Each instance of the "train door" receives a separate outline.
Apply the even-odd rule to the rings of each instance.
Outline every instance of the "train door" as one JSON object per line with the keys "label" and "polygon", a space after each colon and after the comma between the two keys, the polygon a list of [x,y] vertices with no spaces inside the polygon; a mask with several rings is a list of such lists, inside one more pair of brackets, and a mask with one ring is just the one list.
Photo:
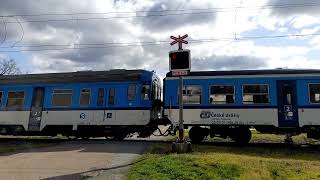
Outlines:
{"label": "train door", "polygon": [[105,103],[104,117],[103,121],[106,122],[110,123],[114,123],[115,117],[116,119],[116,114],[114,108],[114,107],[116,104],[116,88],[112,86],[108,86],[108,88],[106,88],[106,92]]}
{"label": "train door", "polygon": [[278,102],[278,117],[279,127],[298,127],[299,123],[298,122],[298,115],[297,100],[297,96],[296,81],[294,80],[288,80],[284,81],[277,81],[277,90],[278,98],[277,96]]}
{"label": "train door", "polygon": [[38,88],[34,88],[32,102],[32,107],[31,107],[29,120],[28,131],[40,131],[41,118],[42,114],[43,103],[44,99],[45,89],[42,87],[36,87]]}

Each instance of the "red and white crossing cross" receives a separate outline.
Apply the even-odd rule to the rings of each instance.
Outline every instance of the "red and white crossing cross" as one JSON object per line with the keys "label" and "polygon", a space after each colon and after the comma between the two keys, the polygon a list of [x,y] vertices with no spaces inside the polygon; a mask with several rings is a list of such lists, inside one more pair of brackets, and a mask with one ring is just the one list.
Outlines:
{"label": "red and white crossing cross", "polygon": [[189,36],[186,34],[185,35],[181,37],[180,34],[178,37],[172,36],[169,37],[174,40],[174,41],[170,43],[171,46],[177,43],[179,44],[179,50],[182,50],[182,43],[187,44],[189,43],[187,42],[189,41],[183,40]]}

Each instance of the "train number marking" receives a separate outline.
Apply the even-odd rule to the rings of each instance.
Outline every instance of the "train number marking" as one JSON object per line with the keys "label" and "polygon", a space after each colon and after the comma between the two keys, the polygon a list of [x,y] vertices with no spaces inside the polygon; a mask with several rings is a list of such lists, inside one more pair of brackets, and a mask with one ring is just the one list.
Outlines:
{"label": "train number marking", "polygon": [[284,105],[284,108],[285,112],[292,112],[292,105]]}
{"label": "train number marking", "polygon": [[112,113],[107,113],[106,116],[108,118],[112,118]]}
{"label": "train number marking", "polygon": [[80,113],[80,119],[85,119],[86,118],[86,114],[84,113]]}

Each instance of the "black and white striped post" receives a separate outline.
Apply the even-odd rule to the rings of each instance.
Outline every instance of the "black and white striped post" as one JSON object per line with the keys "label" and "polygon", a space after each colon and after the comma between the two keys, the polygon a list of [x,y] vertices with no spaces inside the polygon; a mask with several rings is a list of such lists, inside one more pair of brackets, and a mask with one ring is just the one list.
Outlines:
{"label": "black and white striped post", "polygon": [[184,137],[184,130],[183,109],[183,76],[188,74],[190,70],[190,51],[188,50],[183,50],[182,48],[182,44],[188,44],[188,42],[184,39],[188,37],[187,33],[186,35],[185,35],[181,37],[180,35],[177,37],[171,36],[170,38],[174,40],[174,41],[170,43],[170,45],[174,45],[174,44],[178,43],[178,51],[173,51],[169,52],[169,58],[170,70],[173,76],[179,76],[179,130],[179,137],[176,142],[175,141],[172,145],[172,149],[174,152],[183,153],[190,152],[191,150],[191,143],[186,141]]}

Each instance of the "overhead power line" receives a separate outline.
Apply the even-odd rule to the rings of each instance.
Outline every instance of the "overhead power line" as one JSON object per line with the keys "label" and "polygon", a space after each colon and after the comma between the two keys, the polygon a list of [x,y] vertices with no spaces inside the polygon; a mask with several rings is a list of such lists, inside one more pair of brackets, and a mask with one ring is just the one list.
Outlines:
{"label": "overhead power line", "polygon": [[4,17],[2,17],[3,26],[4,30],[3,34],[3,38],[0,43],[0,48],[5,41],[6,41],[7,37],[7,26],[5,22]]}
{"label": "overhead power line", "polygon": [[14,17],[14,20],[15,18],[18,23],[21,29],[22,34],[20,39],[14,42],[14,43],[10,46],[15,47],[15,45],[19,43],[23,40],[24,36],[24,29],[21,23],[19,23],[18,17]]}
{"label": "overhead power line", "polygon": [[[73,44],[57,45],[59,44],[37,45],[15,45],[22,41],[24,36],[24,32],[23,27],[21,23],[32,22],[39,22],[62,21],[67,21],[90,20],[109,19],[120,18],[143,17],[168,16],[174,16],[192,14],[194,15],[199,14],[206,14],[216,12],[222,12],[233,11],[238,12],[235,10],[239,9],[256,10],[260,9],[277,8],[293,8],[300,7],[319,6],[320,3],[301,3],[297,4],[281,4],[275,5],[253,6],[248,6],[246,7],[241,4],[237,7],[219,8],[193,9],[180,9],[170,10],[149,11],[119,12],[92,13],[61,13],[25,14],[14,14],[1,16],[4,26],[5,33],[3,38],[0,44],[0,49],[17,48],[30,48],[53,47],[62,47],[59,49],[54,49],[50,48],[44,49],[28,49],[10,50],[6,50],[6,52],[27,51],[37,51],[60,50],[74,49],[95,48],[124,47],[133,46],[139,46],[158,45],[163,43],[167,43],[170,41],[144,42],[113,43],[85,44],[81,44],[77,43]],[[143,15],[125,16],[103,17],[98,17],[76,18],[72,17],[71,19],[57,19],[35,20],[29,20],[19,21],[18,17],[48,16],[58,16],[62,15],[66,16],[81,15],[96,15],[115,14],[146,13],[144,12],[153,13],[165,13],[163,14],[149,14]],[[293,37],[314,36],[319,34],[299,34],[268,36],[260,36],[242,37],[238,38],[235,32],[235,36],[232,38],[204,39],[198,40],[190,40],[189,43],[200,43],[216,41],[224,41],[240,40],[259,39],[274,38]],[[7,23],[17,23],[21,26],[22,34],[21,39],[16,41],[10,46],[5,47],[1,46],[6,39],[7,32],[6,27]],[[10,18],[15,18],[15,21],[5,21],[4,18]],[[181,13],[167,13],[169,12],[183,12]],[[236,21],[236,12],[235,14],[235,23]]]}
{"label": "overhead power line", "polygon": [[[76,21],[93,20],[102,20],[122,18],[133,18],[156,17],[167,16],[190,15],[195,15],[208,14],[218,12],[234,12],[234,9],[242,10],[240,9],[251,10],[273,9],[278,8],[294,8],[305,7],[320,6],[320,3],[297,3],[295,4],[281,4],[275,5],[253,6],[242,6],[242,5],[234,7],[209,8],[199,9],[189,9],[161,10],[157,11],[151,10],[150,11],[146,10],[137,11],[119,12],[91,12],[69,13],[51,13],[29,14],[18,14],[4,15],[0,16],[1,17],[34,17],[41,16],[42,19],[44,15],[45,16],[64,16],[87,15],[105,15],[112,14],[116,15],[125,14],[121,16],[101,17],[74,18],[58,19],[33,20],[25,20],[17,22],[18,21],[6,21],[6,23],[13,23],[44,22],[67,21],[73,21],[78,20]],[[140,13],[165,13],[163,14],[153,14],[137,15]],[[129,15],[126,14],[136,14],[127,16]]]}
{"label": "overhead power line", "polygon": [[[25,46],[19,45],[21,46],[15,46],[15,48],[43,47],[62,47],[60,48],[28,49],[6,50],[0,50],[0,52],[14,52],[35,51],[54,51],[84,49],[91,49],[112,48],[116,48],[140,46],[154,46],[159,45],[168,44],[171,42],[169,41],[156,41],[152,42],[140,42],[112,43],[108,43],[88,44],[90,43],[85,44],[63,45],[43,45]],[[234,38],[221,38],[199,39],[192,39],[187,42],[191,43],[208,43],[218,41],[241,41],[259,39],[268,39],[281,38],[298,37],[319,36],[320,34],[320,33],[314,33],[312,34],[288,34],[284,35],[256,36],[252,36],[240,37],[236,39]]]}
{"label": "overhead power line", "polygon": [[320,3],[288,3],[286,4],[275,4],[271,5],[255,6],[242,6],[242,5],[231,7],[226,7],[208,8],[204,8],[184,9],[177,9],[157,10],[149,10],[129,11],[124,11],[104,12],[89,12],[69,13],[49,13],[29,14],[18,14],[0,15],[0,17],[9,17],[18,16],[22,17],[41,16],[59,16],[78,15],[94,15],[115,14],[123,14],[144,13],[148,12],[153,13],[173,12],[190,11],[196,11],[217,10],[229,10],[233,11],[235,8],[240,9],[249,9],[253,8],[254,10],[258,9],[262,9],[267,8],[265,9],[272,8],[289,8],[311,6],[319,6],[320,4]]}

